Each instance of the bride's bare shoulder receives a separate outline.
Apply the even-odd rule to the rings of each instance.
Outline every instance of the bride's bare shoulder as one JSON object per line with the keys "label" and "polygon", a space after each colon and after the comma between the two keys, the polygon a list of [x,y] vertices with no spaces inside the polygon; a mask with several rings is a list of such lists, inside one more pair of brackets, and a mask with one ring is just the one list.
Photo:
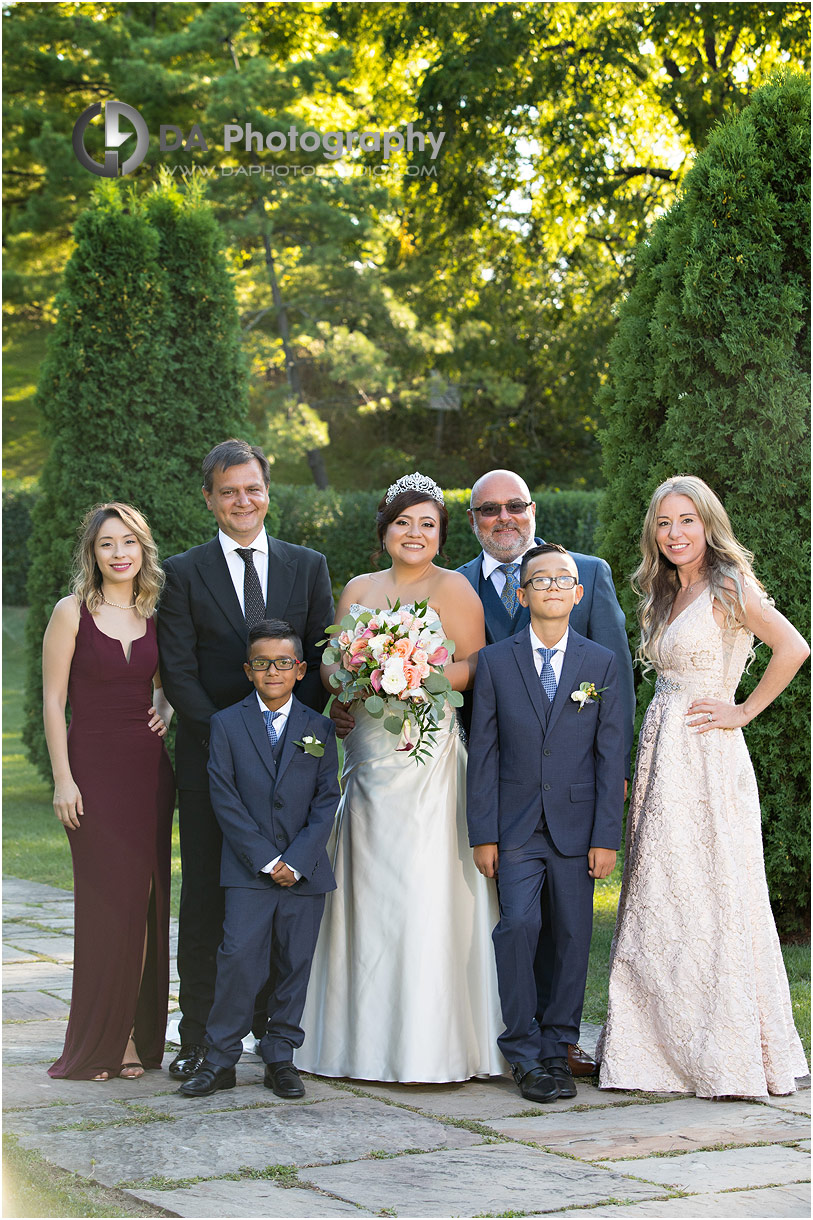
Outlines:
{"label": "bride's bare shoulder", "polygon": [[381,597],[380,592],[382,573],[371,572],[357,575],[349,581],[342,592],[340,600],[340,607],[345,610],[352,604],[371,605],[370,598]]}

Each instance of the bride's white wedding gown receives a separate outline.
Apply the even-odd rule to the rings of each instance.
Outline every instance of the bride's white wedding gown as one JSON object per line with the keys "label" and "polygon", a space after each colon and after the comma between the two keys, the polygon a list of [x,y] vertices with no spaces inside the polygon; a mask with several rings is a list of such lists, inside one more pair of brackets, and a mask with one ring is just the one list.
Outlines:
{"label": "bride's white wedding gown", "polygon": [[[395,750],[397,739],[358,705],[354,710],[356,726],[345,740],[344,789],[331,846],[338,890],[328,894],[302,1020],[306,1040],[294,1056],[297,1067],[320,1075],[385,1081],[444,1082],[465,1080],[475,1075],[501,1075],[509,1070],[495,1042],[502,1027],[491,933],[499,917],[495,887],[477,872],[468,843],[465,813],[466,750],[450,712],[436,735],[433,756],[422,764]],[[354,604],[351,614],[366,608]]]}

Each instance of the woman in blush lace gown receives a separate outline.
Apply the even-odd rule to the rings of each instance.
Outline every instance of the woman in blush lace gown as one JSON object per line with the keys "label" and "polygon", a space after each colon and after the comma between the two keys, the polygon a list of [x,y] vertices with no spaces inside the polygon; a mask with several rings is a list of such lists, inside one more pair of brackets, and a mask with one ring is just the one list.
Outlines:
{"label": "woman in blush lace gown", "polygon": [[[501,1024],[491,932],[498,918],[495,891],[476,870],[468,844],[464,802],[466,753],[451,711],[441,723],[430,759],[420,764],[396,748],[398,740],[357,703],[351,707],[355,725],[345,739],[344,790],[337,818],[334,867],[338,888],[326,901],[304,1016],[305,1042],[295,1057],[297,1066],[320,1075],[388,1081],[440,1082],[501,1073],[507,1069],[495,1043]],[[443,670],[456,690],[472,684],[475,655],[485,642],[482,604],[465,577],[435,566],[434,560],[445,540],[448,518],[439,486],[417,473],[395,482],[380,504],[376,521],[380,546],[391,558],[391,568],[354,577],[340,596],[336,621],[350,613],[428,601],[446,636],[456,642],[455,660]],[[323,666],[323,678],[329,690],[329,676],[337,666]]]}
{"label": "woman in blush lace gown", "polygon": [[[657,668],[655,691],[642,726],[628,820],[624,877],[611,958],[608,1019],[599,1044],[601,1087],[689,1093],[702,1097],[788,1094],[808,1069],[792,1015],[788,983],[770,905],[763,860],[759,798],[742,728],[779,695],[810,653],[804,639],[775,608],[752,572],[750,554],[736,541],[722,503],[700,478],[679,475],[658,487],[648,508],[641,545],[643,560],[634,577],[640,590],[641,658]],[[758,685],[740,705],[733,700],[751,650],[753,635],[768,644],[773,654]]]}

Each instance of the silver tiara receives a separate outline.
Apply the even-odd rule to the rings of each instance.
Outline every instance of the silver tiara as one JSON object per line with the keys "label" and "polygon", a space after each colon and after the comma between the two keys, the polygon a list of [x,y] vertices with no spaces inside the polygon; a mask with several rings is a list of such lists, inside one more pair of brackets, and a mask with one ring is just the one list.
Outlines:
{"label": "silver tiara", "polygon": [[395,497],[405,491],[412,490],[424,493],[430,498],[444,505],[444,498],[442,490],[434,480],[417,472],[407,476],[404,476],[390,486],[386,494],[385,503],[389,504]]}

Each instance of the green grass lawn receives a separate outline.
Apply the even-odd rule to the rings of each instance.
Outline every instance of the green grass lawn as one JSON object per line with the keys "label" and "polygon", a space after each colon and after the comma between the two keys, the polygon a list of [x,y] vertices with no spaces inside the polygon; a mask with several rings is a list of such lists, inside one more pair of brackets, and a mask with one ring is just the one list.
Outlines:
{"label": "green grass lawn", "polygon": [[41,435],[39,415],[34,404],[34,397],[41,364],[45,357],[47,340],[52,328],[47,322],[39,324],[15,322],[6,324],[3,341],[3,477],[7,485],[39,476],[48,451],[48,444]]}

